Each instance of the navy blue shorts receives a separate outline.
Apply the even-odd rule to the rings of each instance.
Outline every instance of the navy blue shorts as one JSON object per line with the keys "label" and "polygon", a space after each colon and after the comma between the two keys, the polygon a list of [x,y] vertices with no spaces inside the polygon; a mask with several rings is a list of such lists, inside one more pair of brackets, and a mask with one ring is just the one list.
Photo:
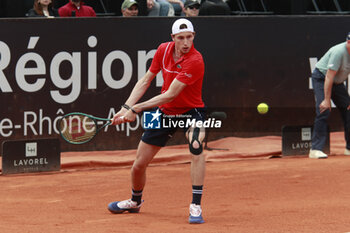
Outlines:
{"label": "navy blue shorts", "polygon": [[[146,129],[142,136],[141,140],[146,143],[152,145],[158,146],[160,147],[164,147],[168,141],[173,135],[179,127],[169,127],[170,124],[167,124],[167,127],[162,127],[159,129]],[[170,121],[174,123],[176,122],[183,121],[189,119],[194,119],[197,121],[205,121],[206,115],[206,108],[194,108],[187,112],[182,114],[179,116],[168,116],[163,113],[162,118],[170,119]],[[184,132],[185,134],[189,127],[183,127]]]}

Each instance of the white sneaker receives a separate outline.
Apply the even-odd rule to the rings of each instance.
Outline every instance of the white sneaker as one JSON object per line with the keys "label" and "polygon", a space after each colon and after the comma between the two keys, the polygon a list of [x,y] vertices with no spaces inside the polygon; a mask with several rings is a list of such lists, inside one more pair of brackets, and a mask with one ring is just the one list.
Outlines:
{"label": "white sneaker", "polygon": [[350,155],[350,150],[346,148],[345,147],[344,154],[345,155]]}
{"label": "white sneaker", "polygon": [[121,201],[117,204],[119,208],[127,209],[130,208],[136,208],[138,207],[137,202],[133,201],[130,199],[122,201]]}
{"label": "white sneaker", "polygon": [[133,201],[130,199],[127,200],[114,202],[113,202],[108,205],[108,210],[112,212],[113,213],[122,213],[126,211],[130,212],[131,213],[138,213],[142,204],[142,203],[139,205],[137,205],[137,202]]}
{"label": "white sneaker", "polygon": [[190,212],[189,219],[189,223],[192,224],[199,224],[204,223],[204,221],[202,217],[202,210],[200,205],[192,204],[190,204],[189,211]]}
{"label": "white sneaker", "polygon": [[309,156],[309,158],[318,159],[323,159],[328,158],[327,154],[326,154],[320,150],[314,150],[310,149]]}

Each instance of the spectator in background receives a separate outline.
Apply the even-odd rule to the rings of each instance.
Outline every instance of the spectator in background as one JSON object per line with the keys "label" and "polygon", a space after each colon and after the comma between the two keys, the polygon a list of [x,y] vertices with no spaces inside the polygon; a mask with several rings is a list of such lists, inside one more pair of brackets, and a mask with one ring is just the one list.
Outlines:
{"label": "spectator in background", "polygon": [[200,3],[198,0],[186,0],[185,4],[184,5],[184,12],[186,17],[193,17],[198,16],[199,13]]}
{"label": "spectator in background", "polygon": [[59,15],[62,17],[96,17],[96,14],[93,8],[89,6],[86,6],[82,0],[70,0],[67,4],[59,8]]}
{"label": "spectator in background", "polygon": [[201,16],[206,15],[230,15],[231,13],[231,9],[227,3],[222,0],[202,0],[201,5],[199,12],[200,17]]}
{"label": "spectator in background", "polygon": [[169,2],[170,3],[171,3],[174,9],[176,17],[177,16],[184,15],[183,12],[184,8],[184,4],[185,0],[168,0]]}
{"label": "spectator in background", "polygon": [[168,0],[156,0],[160,5],[160,6],[159,16],[174,16],[174,10],[172,6],[169,2]]}
{"label": "spectator in background", "polygon": [[172,7],[168,0],[140,0],[136,2],[138,2],[139,16],[169,16],[169,11],[170,13],[172,12],[168,10]]}
{"label": "spectator in background", "polygon": [[34,4],[32,9],[29,10],[27,16],[30,17],[59,17],[58,10],[57,10],[53,8],[53,0],[34,0]]}
{"label": "spectator in background", "polygon": [[139,11],[138,8],[138,2],[134,0],[125,0],[122,4],[121,8],[122,16],[125,17],[131,17],[138,16]]}
{"label": "spectator in background", "polygon": [[154,0],[147,0],[147,6],[148,16],[159,16],[160,10],[160,4]]}

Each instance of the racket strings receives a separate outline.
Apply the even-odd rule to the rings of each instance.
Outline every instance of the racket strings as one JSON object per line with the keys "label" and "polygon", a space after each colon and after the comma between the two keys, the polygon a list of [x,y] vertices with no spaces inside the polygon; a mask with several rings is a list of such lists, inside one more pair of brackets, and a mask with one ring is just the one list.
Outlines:
{"label": "racket strings", "polygon": [[94,120],[86,116],[80,115],[69,115],[69,116],[62,118],[61,122],[60,123],[60,131],[62,136],[68,141],[75,143],[80,143],[88,141],[94,137],[97,131],[97,129],[96,124]]}

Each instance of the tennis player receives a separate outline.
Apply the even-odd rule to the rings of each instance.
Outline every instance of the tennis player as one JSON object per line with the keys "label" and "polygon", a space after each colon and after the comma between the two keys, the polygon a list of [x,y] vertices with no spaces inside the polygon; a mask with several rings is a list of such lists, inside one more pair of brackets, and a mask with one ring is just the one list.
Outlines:
{"label": "tennis player", "polygon": [[346,147],[344,153],[346,155],[350,155],[350,98],[347,89],[344,84],[344,81],[347,80],[350,73],[350,32],[345,41],[330,48],[317,64],[312,74],[312,81],[316,103],[316,115],[314,123],[314,128],[312,138],[312,148],[309,153],[309,158],[319,159],[329,157],[323,151],[328,136],[327,129],[327,121],[330,115],[331,109],[331,98],[339,110],[344,124]]}
{"label": "tennis player", "polygon": [[[136,84],[127,100],[118,113],[112,119],[113,124],[120,124],[126,122],[131,122],[135,120],[138,113],[156,107],[154,118],[162,114],[163,118],[171,116],[172,121],[177,120],[183,120],[182,116],[199,121],[205,121],[205,106],[202,100],[202,86],[204,71],[204,64],[202,56],[194,47],[193,42],[195,36],[195,32],[192,23],[186,19],[177,19],[172,26],[171,42],[162,43],[158,48],[153,60],[150,68],[144,76]],[[126,211],[133,213],[139,212],[142,202],[142,194],[146,181],[146,168],[160,149],[165,146],[167,142],[175,132],[176,128],[164,128],[158,129],[146,129],[138,146],[137,155],[131,170],[132,190],[131,199],[121,201],[113,202],[108,205],[108,209],[113,213],[122,213]],[[188,129],[183,129],[188,140],[192,159],[191,160],[192,202],[189,207],[189,223],[204,223],[202,216],[201,201],[205,171],[205,157],[202,151],[203,149],[202,142],[205,136],[205,132],[204,128],[192,127]],[[137,103],[149,87],[151,82],[159,71],[162,71],[164,82],[160,94],[146,101]]]}

